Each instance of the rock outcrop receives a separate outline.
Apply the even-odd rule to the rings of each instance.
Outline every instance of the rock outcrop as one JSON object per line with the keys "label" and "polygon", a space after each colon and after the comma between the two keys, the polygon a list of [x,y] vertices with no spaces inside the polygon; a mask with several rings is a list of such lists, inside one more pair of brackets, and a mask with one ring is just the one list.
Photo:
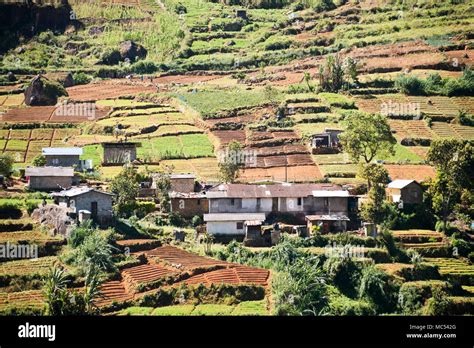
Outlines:
{"label": "rock outcrop", "polygon": [[34,220],[38,221],[40,224],[49,226],[51,229],[51,235],[61,235],[67,237],[69,236],[72,227],[74,223],[73,219],[67,215],[68,211],[68,208],[53,204],[47,204],[34,210],[31,216]]}
{"label": "rock outcrop", "polygon": [[67,93],[63,87],[59,84],[55,82],[50,81],[43,76],[38,75],[33,78],[30,84],[26,89],[24,93],[25,97],[25,104],[32,106],[39,106],[56,105],[57,101],[60,96],[67,96]]}

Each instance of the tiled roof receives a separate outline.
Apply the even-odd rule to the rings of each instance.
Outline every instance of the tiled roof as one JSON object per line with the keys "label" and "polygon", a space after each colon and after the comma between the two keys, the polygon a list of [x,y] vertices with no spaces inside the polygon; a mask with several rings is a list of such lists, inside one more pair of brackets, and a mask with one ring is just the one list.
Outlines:
{"label": "tiled roof", "polygon": [[235,184],[221,184],[211,189],[206,193],[208,198],[261,198],[284,197],[303,197],[312,196],[314,191],[341,191],[341,186],[332,184],[298,184],[285,183],[281,184],[259,185]]}

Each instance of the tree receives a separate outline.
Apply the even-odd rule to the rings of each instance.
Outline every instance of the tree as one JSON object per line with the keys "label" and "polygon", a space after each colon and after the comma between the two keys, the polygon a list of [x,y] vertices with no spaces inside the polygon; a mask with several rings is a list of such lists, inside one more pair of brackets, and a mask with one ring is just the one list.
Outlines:
{"label": "tree", "polygon": [[235,141],[231,141],[228,145],[226,151],[224,152],[219,160],[219,169],[222,180],[227,183],[231,183],[235,181],[238,176],[240,168],[244,165],[244,161],[242,159],[243,155],[242,146],[239,142]]}
{"label": "tree", "polygon": [[0,157],[0,174],[8,178],[11,174],[14,162],[14,158],[9,154],[1,154]]}
{"label": "tree", "polygon": [[113,180],[111,184],[111,190],[115,195],[116,193],[114,210],[121,216],[127,217],[131,216],[136,204],[136,199],[139,193],[141,177],[133,166],[126,165],[123,169]]}
{"label": "tree", "polygon": [[37,167],[41,167],[46,165],[46,160],[45,156],[41,155],[37,155],[33,160],[32,162],[33,166]]}
{"label": "tree", "polygon": [[378,164],[374,163],[368,163],[360,166],[359,171],[359,176],[367,180],[368,184],[368,189],[375,185],[383,185],[389,182],[389,177],[388,172],[383,165]]}
{"label": "tree", "polygon": [[376,184],[369,189],[368,195],[368,199],[366,203],[362,204],[360,211],[361,218],[366,221],[376,224],[382,223],[388,215],[388,211],[387,206],[385,203],[385,190],[382,185]]}
{"label": "tree", "polygon": [[455,139],[443,139],[433,141],[427,155],[427,159],[437,170],[436,178],[431,183],[429,190],[431,196],[434,211],[440,216],[443,223],[443,232],[446,233],[448,219],[456,204],[461,201],[462,194],[466,190],[471,191],[474,187],[474,141],[461,140]]}
{"label": "tree", "polygon": [[391,290],[387,274],[373,265],[368,265],[362,269],[359,290],[359,297],[367,299],[377,307],[380,312],[386,311],[391,306],[395,305],[396,300]]}
{"label": "tree", "polygon": [[311,74],[309,72],[305,72],[304,75],[303,79],[307,86],[309,92],[313,92],[314,91],[314,87],[310,84],[311,78]]}
{"label": "tree", "polygon": [[101,296],[100,286],[103,281],[97,269],[90,269],[85,280],[85,287],[83,293],[68,290],[67,285],[69,282],[65,271],[57,267],[51,268],[45,278],[43,290],[46,298],[47,310],[47,314],[55,316],[64,315],[89,315],[99,313],[94,301]]}
{"label": "tree", "polygon": [[323,91],[336,93],[343,87],[344,81],[344,72],[343,65],[341,61],[340,57],[337,53],[336,55],[329,55],[326,60],[324,64],[320,66],[319,75],[319,83],[320,87]]}
{"label": "tree", "polygon": [[346,130],[338,136],[344,149],[351,157],[354,161],[359,162],[362,158],[366,163],[370,163],[377,155],[388,154],[393,154],[396,140],[392,134],[388,123],[386,117],[379,114],[371,114],[355,112],[347,116],[345,123]]}

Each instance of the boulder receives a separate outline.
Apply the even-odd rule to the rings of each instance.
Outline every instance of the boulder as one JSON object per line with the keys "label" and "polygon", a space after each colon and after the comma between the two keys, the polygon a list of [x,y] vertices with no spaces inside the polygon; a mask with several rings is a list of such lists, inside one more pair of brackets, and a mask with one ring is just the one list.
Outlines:
{"label": "boulder", "polygon": [[56,235],[59,234],[68,237],[71,229],[75,221],[68,215],[68,208],[61,206],[53,204],[46,204],[48,205],[41,206],[33,211],[31,215],[32,219],[36,220],[41,224],[49,227],[52,235]]}
{"label": "boulder", "polygon": [[9,82],[13,82],[17,80],[16,76],[13,74],[14,73],[10,71],[9,73],[8,71],[7,78]]}
{"label": "boulder", "polygon": [[31,106],[37,106],[56,105],[59,96],[67,96],[67,93],[63,87],[59,84],[55,82],[50,81],[43,76],[37,74],[32,80],[30,84],[26,89],[24,93],[25,97],[25,104]]}
{"label": "boulder", "polygon": [[130,40],[128,40],[121,43],[119,49],[120,55],[122,59],[123,60],[128,59],[132,62],[136,61],[138,57],[140,59],[141,59],[145,58],[147,54],[147,50],[141,45],[137,44]]}

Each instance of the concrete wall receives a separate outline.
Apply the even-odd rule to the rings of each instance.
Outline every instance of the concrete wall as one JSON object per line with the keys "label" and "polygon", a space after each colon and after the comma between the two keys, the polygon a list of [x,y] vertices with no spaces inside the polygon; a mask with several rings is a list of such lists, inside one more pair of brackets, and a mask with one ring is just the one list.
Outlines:
{"label": "concrete wall", "polygon": [[73,177],[64,177],[53,176],[49,177],[29,177],[28,187],[33,190],[60,190],[62,186],[62,188],[68,188],[72,187]]}
{"label": "concrete wall", "polygon": [[171,211],[176,212],[187,218],[191,218],[197,215],[201,216],[209,211],[209,203],[207,199],[203,198],[199,199],[195,198],[171,198]]}
{"label": "concrete wall", "polygon": [[127,163],[132,162],[137,158],[136,151],[136,147],[104,147],[104,155],[103,164],[123,164]]}
{"label": "concrete wall", "polygon": [[[238,230],[237,227],[237,221],[222,222],[220,221],[218,222],[207,222],[207,231],[209,234],[228,235],[236,234],[239,235],[243,235],[245,234],[244,229]],[[243,225],[244,221],[240,221]]]}
{"label": "concrete wall", "polygon": [[257,198],[246,198],[244,199],[236,198],[233,200],[234,204],[232,204],[232,199],[228,198],[221,198],[217,199],[210,199],[209,213],[236,213],[234,212],[242,213],[259,213],[257,212],[267,213],[271,212],[272,208],[272,198],[261,198],[258,203]]}
{"label": "concrete wall", "polygon": [[97,215],[99,218],[103,217],[107,218],[112,216],[112,196],[92,191],[72,198],[70,201],[70,205],[75,207],[77,212],[80,210],[86,210],[91,211],[91,206],[92,202],[97,202]]}
{"label": "concrete wall", "polygon": [[52,166],[69,167],[78,166],[79,164],[80,156],[70,155],[72,156],[59,156],[45,155],[46,162],[46,166]]}
{"label": "concrete wall", "polygon": [[[302,197],[299,206],[297,198],[278,198],[278,212],[293,213],[319,213],[323,214],[334,213],[348,213],[348,198],[344,197],[331,197],[327,198],[313,197]],[[270,213],[272,210],[272,198],[261,198],[259,207],[255,198],[246,199],[234,199],[234,205],[230,198],[221,198],[217,199],[210,199],[209,213],[214,213]]]}

